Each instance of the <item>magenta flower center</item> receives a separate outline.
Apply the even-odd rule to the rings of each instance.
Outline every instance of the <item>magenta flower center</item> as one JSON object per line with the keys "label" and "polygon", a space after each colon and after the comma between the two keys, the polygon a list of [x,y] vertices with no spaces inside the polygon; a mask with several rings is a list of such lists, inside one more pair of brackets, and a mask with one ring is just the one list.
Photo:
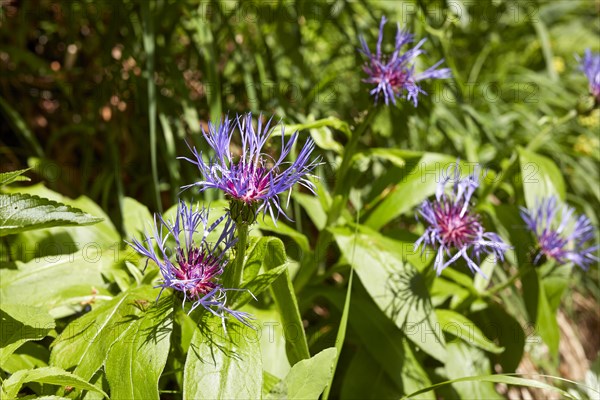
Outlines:
{"label": "magenta flower center", "polygon": [[466,211],[461,215],[462,208],[462,204],[451,204],[447,202],[438,203],[434,208],[435,216],[439,231],[440,237],[447,247],[451,247],[460,248],[472,242],[476,239],[478,230],[480,229],[480,224],[477,217]]}
{"label": "magenta flower center", "polygon": [[231,173],[226,183],[227,193],[235,198],[243,201],[249,203],[260,200],[264,196],[268,194],[269,190],[269,172],[265,167],[245,166],[239,164],[231,166]]}
{"label": "magenta flower center", "polygon": [[192,298],[199,298],[215,289],[217,285],[214,278],[221,274],[220,262],[217,258],[207,252],[196,248],[191,249],[186,257],[182,249],[179,250],[176,259],[179,269],[175,269],[175,275],[177,279],[186,282],[187,291]]}

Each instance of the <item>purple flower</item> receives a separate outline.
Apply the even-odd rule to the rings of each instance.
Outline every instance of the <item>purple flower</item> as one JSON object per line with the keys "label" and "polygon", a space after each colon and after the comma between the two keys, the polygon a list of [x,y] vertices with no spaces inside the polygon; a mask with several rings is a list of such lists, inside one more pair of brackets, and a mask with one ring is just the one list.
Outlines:
{"label": "purple flower", "polygon": [[[136,251],[156,263],[160,270],[163,279],[161,284],[157,286],[162,288],[160,295],[165,288],[171,288],[184,294],[183,306],[188,300],[192,302],[190,312],[201,306],[223,320],[223,325],[227,313],[248,326],[248,314],[230,309],[226,306],[227,296],[227,291],[240,289],[224,289],[219,280],[228,261],[224,254],[237,242],[233,237],[235,226],[227,214],[208,227],[208,210],[189,207],[182,200],[178,205],[175,221],[165,221],[161,215],[155,215],[153,230],[150,236],[147,232],[143,241],[132,239],[132,243],[127,243]],[[206,240],[209,234],[225,220],[225,224],[217,241],[212,245]],[[193,233],[202,233],[199,244],[194,240]],[[174,247],[168,247],[167,242],[170,238],[174,243]],[[201,225],[202,231],[198,232]]]}
{"label": "purple flower", "polygon": [[542,256],[553,259],[562,264],[572,262],[586,271],[592,263],[599,261],[594,254],[599,248],[590,244],[594,241],[594,229],[589,219],[584,215],[576,216],[572,207],[558,205],[556,198],[552,196],[537,203],[533,210],[521,208],[521,215],[528,227],[535,235],[539,247],[539,251],[533,263],[538,264]]}
{"label": "purple flower", "polygon": [[[415,244],[415,250],[423,243],[423,252],[426,245],[431,246],[437,253],[434,266],[438,276],[447,267],[462,257],[472,272],[478,272],[485,277],[477,264],[473,260],[473,256],[479,263],[482,254],[492,254],[498,259],[503,260],[504,252],[510,248],[495,232],[485,232],[478,215],[469,208],[472,195],[479,185],[477,174],[475,173],[465,178],[460,179],[460,171],[457,163],[454,167],[453,192],[449,194],[445,192],[446,185],[451,179],[450,174],[438,184],[435,201],[425,200],[420,207],[419,212],[424,221],[428,225],[424,233]],[[448,261],[444,260],[445,256],[450,257]]]}
{"label": "purple flower", "polygon": [[443,63],[443,59],[422,73],[416,74],[414,70],[414,60],[425,51],[420,48],[427,39],[422,39],[416,46],[401,54],[400,51],[402,47],[414,41],[414,36],[408,32],[401,29],[398,23],[394,52],[390,55],[382,54],[381,47],[383,36],[383,29],[387,19],[383,16],[380,23],[379,34],[375,54],[371,53],[364,38],[360,37],[362,47],[361,52],[369,58],[362,69],[369,75],[365,82],[376,85],[370,92],[375,98],[376,104],[382,92],[386,106],[390,100],[396,105],[396,98],[406,98],[413,101],[415,107],[417,106],[419,93],[428,94],[418,85],[419,81],[426,79],[442,79],[451,77],[451,70],[447,68],[435,69]]}
{"label": "purple flower", "polygon": [[[203,130],[204,137],[215,152],[215,156],[207,162],[195,148],[191,149],[195,159],[182,158],[198,166],[203,179],[182,188],[198,187],[201,192],[210,188],[222,190],[232,202],[231,214],[236,223],[252,223],[259,212],[269,213],[276,222],[275,213],[287,216],[283,211],[278,194],[289,191],[297,182],[314,193],[315,187],[308,177],[313,169],[319,164],[318,160],[309,160],[315,144],[309,139],[293,162],[285,161],[297,139],[297,131],[286,141],[283,125],[281,133],[281,151],[278,157],[265,153],[264,148],[274,129],[271,125],[272,117],[264,124],[260,115],[256,129],[252,123],[252,114],[238,115],[235,121],[225,118],[218,127],[209,122],[208,133]],[[241,153],[238,158],[231,154],[231,143],[235,127],[239,130],[241,138]],[[240,221],[236,215],[245,212],[237,208],[245,209],[247,215]]]}
{"label": "purple flower", "polygon": [[584,72],[588,79],[589,83],[589,89],[592,95],[600,102],[600,54],[592,53],[590,49],[586,49],[584,55],[583,60],[579,60],[580,62],[580,69]]}

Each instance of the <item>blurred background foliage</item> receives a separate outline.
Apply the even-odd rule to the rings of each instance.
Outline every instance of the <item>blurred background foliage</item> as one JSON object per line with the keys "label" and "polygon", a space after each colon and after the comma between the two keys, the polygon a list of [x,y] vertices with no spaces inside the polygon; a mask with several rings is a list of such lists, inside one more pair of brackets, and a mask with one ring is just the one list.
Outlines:
{"label": "blurred background foliage", "polygon": [[[421,69],[444,57],[455,79],[425,83],[418,107],[402,101],[397,107],[382,107],[362,139],[361,146],[444,153],[498,171],[513,163],[513,173],[517,173],[515,147],[525,146],[551,158],[558,165],[567,185],[567,200],[598,225],[600,205],[600,111],[588,93],[586,76],[578,69],[577,57],[587,48],[600,52],[600,0],[496,1],[256,1],[105,1],[0,0],[0,172],[32,166],[39,180],[68,197],[88,196],[102,206],[122,234],[124,197],[133,197],[155,212],[172,206],[180,194],[180,185],[199,179],[197,169],[176,157],[190,155],[186,143],[205,149],[200,128],[226,114],[250,111],[280,117],[287,124],[301,124],[331,116],[356,126],[373,101],[361,80],[363,59],[357,50],[359,34],[374,45],[381,15],[405,25],[419,38],[427,37]],[[581,321],[578,343],[591,361],[598,351],[598,276],[576,272],[564,305],[572,321]],[[355,209],[378,202],[388,185],[383,177],[401,170],[388,160],[371,160],[357,179],[351,199]],[[317,349],[332,343],[340,311],[321,298],[319,306],[308,293],[301,303]],[[324,127],[310,130],[324,159],[321,182],[328,187],[347,138],[342,129]],[[500,184],[495,193],[497,203],[522,204],[517,179]],[[407,217],[393,220],[382,229],[390,235],[413,221]],[[386,25],[384,47],[390,51],[396,29],[393,23]],[[357,345],[357,356],[366,366],[375,363],[372,355]],[[311,238],[315,227],[297,222],[294,226]],[[214,194],[199,195],[186,190],[182,197],[211,200]],[[360,329],[349,332],[349,342],[360,343]],[[350,393],[353,387],[337,381],[335,390]],[[349,354],[343,353],[340,362],[343,374],[348,365]],[[303,221],[303,211],[294,202],[296,221]],[[364,305],[363,314],[370,314],[370,303]]]}

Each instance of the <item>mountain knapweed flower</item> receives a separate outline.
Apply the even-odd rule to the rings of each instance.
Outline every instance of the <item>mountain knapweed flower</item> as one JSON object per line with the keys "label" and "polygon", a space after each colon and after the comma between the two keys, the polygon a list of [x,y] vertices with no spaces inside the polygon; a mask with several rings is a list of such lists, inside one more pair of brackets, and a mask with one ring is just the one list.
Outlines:
{"label": "mountain knapweed flower", "polygon": [[533,263],[538,264],[543,255],[562,264],[572,262],[586,271],[592,263],[599,261],[593,253],[598,250],[598,246],[590,245],[594,240],[594,229],[589,219],[584,215],[574,216],[574,209],[565,205],[560,207],[555,197],[549,197],[537,203],[533,210],[521,208],[521,215],[527,226],[535,235],[539,249]]}
{"label": "mountain knapweed flower", "polygon": [[[510,248],[496,233],[486,232],[480,222],[479,215],[470,209],[470,201],[473,194],[479,184],[477,174],[473,174],[465,178],[460,179],[460,173],[458,163],[455,167],[453,190],[451,194],[446,193],[445,188],[451,177],[449,176],[438,184],[435,201],[426,200],[420,205],[419,213],[428,225],[424,233],[415,244],[415,251],[421,244],[431,246],[437,253],[434,266],[438,276],[448,266],[462,257],[472,272],[479,272],[485,277],[477,264],[473,260],[473,256],[479,262],[482,254],[492,254],[503,261],[504,252]],[[446,255],[451,258],[447,261],[443,261]]]}
{"label": "mountain knapweed flower", "polygon": [[[297,183],[302,185],[314,193],[315,186],[308,178],[312,170],[319,164],[318,160],[309,160],[315,144],[310,138],[300,151],[296,159],[292,162],[285,161],[297,139],[298,132],[294,132],[286,142],[283,125],[281,135],[281,151],[278,157],[274,157],[264,152],[263,148],[274,130],[271,117],[264,125],[259,116],[256,130],[252,124],[252,115],[250,113],[237,117],[235,121],[225,118],[217,128],[209,122],[208,133],[203,130],[204,137],[215,152],[215,157],[207,162],[195,148],[191,149],[195,159],[182,158],[198,166],[203,180],[182,188],[197,186],[201,191],[211,188],[222,190],[230,200],[230,210],[232,217],[237,224],[251,224],[259,212],[269,213],[276,222],[275,213],[287,216],[283,210],[278,195],[289,190]],[[233,156],[230,147],[236,126],[241,134],[241,154],[239,158]]]}
{"label": "mountain knapweed flower", "polygon": [[584,72],[588,79],[589,83],[589,89],[591,93],[596,99],[600,103],[600,54],[596,54],[592,53],[590,49],[586,49],[584,55],[583,60],[580,60],[580,69]]}
{"label": "mountain knapweed flower", "polygon": [[420,48],[427,39],[422,39],[416,46],[403,53],[399,52],[402,47],[414,41],[414,36],[408,32],[401,29],[398,23],[394,52],[390,55],[384,55],[381,48],[383,37],[383,30],[387,19],[383,16],[380,23],[379,34],[375,53],[371,52],[364,38],[360,37],[362,47],[361,51],[368,59],[362,69],[369,75],[365,82],[376,85],[370,92],[375,98],[376,104],[382,93],[387,106],[390,100],[396,105],[396,98],[406,98],[413,101],[415,107],[417,106],[419,93],[426,94],[417,83],[425,79],[442,79],[451,77],[451,72],[449,68],[436,69],[445,61],[443,59],[422,73],[415,73],[413,61],[425,51]]}
{"label": "mountain knapweed flower", "polygon": [[[208,227],[208,210],[189,207],[182,200],[178,205],[175,221],[165,221],[162,216],[156,214],[154,223],[152,235],[146,233],[145,238],[142,242],[134,238],[130,246],[142,255],[155,262],[160,269],[163,281],[158,287],[162,288],[160,295],[164,289],[171,288],[184,294],[183,306],[187,300],[192,302],[190,312],[201,306],[223,320],[223,325],[227,313],[248,326],[248,314],[230,309],[226,305],[227,291],[240,289],[227,289],[223,287],[219,280],[228,261],[224,254],[237,242],[233,237],[235,226],[227,214]],[[207,242],[208,234],[225,221],[222,232],[217,241],[212,245]],[[202,237],[198,244],[192,236],[197,232],[202,225]],[[167,247],[167,241],[171,237],[175,244],[173,248]]]}

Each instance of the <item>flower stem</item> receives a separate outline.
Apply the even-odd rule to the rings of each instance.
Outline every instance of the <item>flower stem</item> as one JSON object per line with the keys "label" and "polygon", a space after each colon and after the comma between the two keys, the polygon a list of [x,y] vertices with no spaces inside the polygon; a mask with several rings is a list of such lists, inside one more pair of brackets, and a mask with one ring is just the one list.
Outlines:
{"label": "flower stem", "polygon": [[248,224],[243,223],[237,225],[237,235],[238,241],[236,245],[236,256],[234,262],[232,279],[231,283],[233,288],[240,288],[242,283],[243,271],[244,262],[247,242],[248,230]]}

